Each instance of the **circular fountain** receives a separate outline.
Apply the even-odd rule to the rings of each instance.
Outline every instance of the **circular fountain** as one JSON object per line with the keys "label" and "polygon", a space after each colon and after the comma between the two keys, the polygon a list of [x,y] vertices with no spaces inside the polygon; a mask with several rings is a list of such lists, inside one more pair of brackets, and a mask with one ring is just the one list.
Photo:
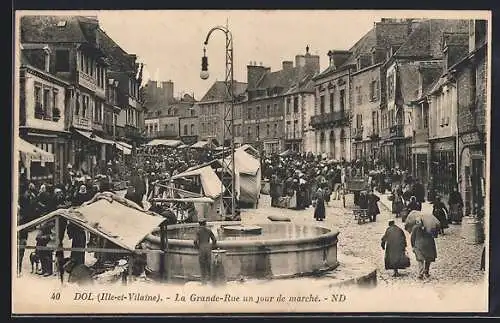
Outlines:
{"label": "circular fountain", "polygon": [[[288,222],[277,222],[254,225],[244,225],[240,222],[223,221],[225,222],[210,222],[206,225],[213,231],[217,239],[217,248],[226,251],[224,267],[227,280],[237,280],[242,277],[249,278],[288,278],[316,273],[333,269],[338,266],[337,253],[337,243],[338,231],[328,229],[323,227],[300,225]],[[199,226],[197,223],[171,225],[167,227],[168,246],[165,255],[165,260],[168,277],[188,280],[197,280],[200,276],[198,253],[194,246],[194,239]],[[160,249],[160,235],[157,229],[145,239],[149,249]],[[148,255],[148,268],[154,272],[159,272],[160,254],[153,253]]]}

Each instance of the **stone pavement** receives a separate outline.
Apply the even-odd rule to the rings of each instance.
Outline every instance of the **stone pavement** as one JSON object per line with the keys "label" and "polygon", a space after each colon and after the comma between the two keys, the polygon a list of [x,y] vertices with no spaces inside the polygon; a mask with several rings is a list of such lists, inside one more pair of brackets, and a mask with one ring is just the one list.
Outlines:
{"label": "stone pavement", "polygon": [[391,206],[386,196],[382,196],[380,205],[381,213],[377,218],[377,222],[372,223],[368,222],[360,225],[355,221],[350,208],[353,204],[353,195],[346,195],[346,209],[342,208],[342,200],[331,201],[326,208],[326,218],[324,222],[318,222],[313,219],[313,207],[300,211],[274,208],[270,208],[270,199],[268,195],[262,195],[262,199],[257,210],[242,210],[242,221],[256,223],[263,221],[268,222],[267,216],[271,214],[283,215],[291,218],[292,222],[303,224],[318,225],[340,230],[338,248],[338,252],[347,255],[358,257],[375,264],[378,270],[378,284],[443,284],[478,283],[484,281],[484,273],[480,269],[480,261],[483,245],[472,245],[466,244],[460,234],[461,229],[460,225],[452,225],[445,230],[445,234],[436,239],[436,243],[438,255],[436,262],[431,265],[430,278],[424,281],[418,281],[416,277],[417,263],[410,246],[410,234],[405,231],[407,237],[408,253],[411,260],[411,267],[401,271],[402,277],[392,278],[392,272],[384,269],[384,252],[380,245],[381,239],[387,227],[389,220],[395,219],[398,226],[404,227],[400,218],[396,219],[389,209],[385,207],[382,198],[385,197],[386,205]]}

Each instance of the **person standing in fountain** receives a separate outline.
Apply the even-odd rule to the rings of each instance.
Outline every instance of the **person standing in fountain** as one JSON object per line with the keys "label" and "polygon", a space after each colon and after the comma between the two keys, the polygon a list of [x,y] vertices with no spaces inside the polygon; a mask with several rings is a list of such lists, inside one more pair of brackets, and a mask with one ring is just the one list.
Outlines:
{"label": "person standing in fountain", "polygon": [[201,280],[203,284],[206,284],[210,276],[211,270],[211,253],[213,248],[215,248],[217,241],[213,233],[206,225],[206,219],[200,219],[199,224],[200,226],[196,234],[196,237],[194,241],[194,245],[198,252],[201,276]]}

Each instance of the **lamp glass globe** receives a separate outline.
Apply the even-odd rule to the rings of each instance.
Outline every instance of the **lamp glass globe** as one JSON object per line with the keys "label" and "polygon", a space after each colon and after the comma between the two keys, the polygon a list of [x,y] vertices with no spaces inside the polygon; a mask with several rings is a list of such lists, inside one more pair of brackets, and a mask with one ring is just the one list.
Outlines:
{"label": "lamp glass globe", "polygon": [[207,71],[203,71],[203,69],[200,73],[200,78],[203,80],[205,80],[209,78],[209,72]]}

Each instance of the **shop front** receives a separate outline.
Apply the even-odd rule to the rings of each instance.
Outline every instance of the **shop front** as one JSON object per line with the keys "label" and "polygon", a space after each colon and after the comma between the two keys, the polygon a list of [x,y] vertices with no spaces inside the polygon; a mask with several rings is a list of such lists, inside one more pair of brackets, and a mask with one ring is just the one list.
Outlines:
{"label": "shop front", "polygon": [[457,183],[456,172],[456,142],[454,138],[449,138],[447,139],[430,140],[430,151],[431,149],[430,166],[429,164],[432,185],[434,192],[441,195],[445,201],[447,197]]}
{"label": "shop front", "polygon": [[460,150],[460,174],[459,180],[460,190],[464,203],[464,207],[465,215],[478,215],[484,212],[486,193],[486,155],[485,157],[486,146],[484,142],[484,136],[477,132],[470,132],[472,133],[461,134],[459,140]]}
{"label": "shop front", "polygon": [[73,144],[74,153],[73,170],[82,172],[83,174],[87,174],[91,176],[95,176],[106,171],[107,160],[110,160],[115,142],[113,141],[102,138],[96,135],[91,132],[75,129],[75,134]]}
{"label": "shop front", "polygon": [[64,174],[66,167],[70,160],[70,133],[66,132],[62,132],[46,131],[38,129],[20,129],[20,137],[42,150],[54,155],[54,161],[52,167],[49,168],[40,166],[38,162],[34,162],[32,166],[32,179],[38,181],[46,181],[55,184],[63,183],[64,178]]}
{"label": "shop front", "polygon": [[54,184],[54,163],[55,159],[53,154],[40,148],[33,144],[23,139],[19,138],[16,144],[17,144],[19,155],[19,175],[20,183],[25,182],[31,182],[38,186],[43,183]]}
{"label": "shop front", "polygon": [[423,184],[427,192],[427,188],[429,179],[429,166],[428,159],[429,155],[428,148],[428,143],[418,143],[412,145],[411,150],[412,148],[412,163],[413,167],[412,176],[417,179]]}

